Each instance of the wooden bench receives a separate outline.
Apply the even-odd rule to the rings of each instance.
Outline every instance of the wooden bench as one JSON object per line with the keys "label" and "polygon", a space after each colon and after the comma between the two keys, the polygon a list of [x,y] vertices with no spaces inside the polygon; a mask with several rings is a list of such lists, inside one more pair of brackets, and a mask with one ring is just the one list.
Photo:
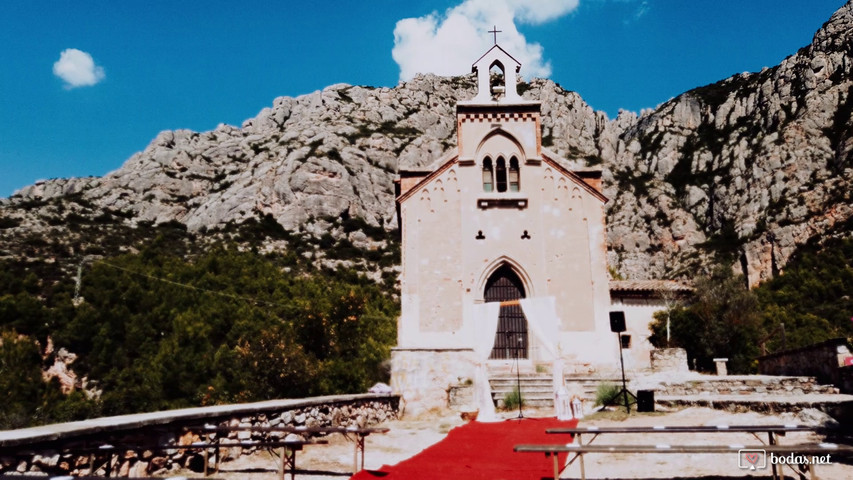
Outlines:
{"label": "wooden bench", "polygon": [[[671,445],[667,444],[647,445],[582,445],[571,443],[572,444],[540,445],[523,444],[514,447],[515,452],[526,452],[545,453],[546,458],[553,457],[554,479],[558,479],[561,470],[559,466],[558,454],[568,452],[580,455],[591,453],[638,453],[645,454],[650,453],[661,454],[670,453],[693,454],[721,454],[738,453],[742,450],[762,450],[766,453],[785,455],[793,454],[798,455],[832,455],[842,457],[853,457],[853,447],[845,445],[831,444],[768,445],[763,444],[750,446],[736,444],[730,445]],[[807,468],[812,479],[816,479],[814,463],[807,463]],[[774,479],[779,478],[774,469],[772,474]],[[586,480],[585,473],[582,469],[581,479]]]}
{"label": "wooden bench", "polygon": [[[230,427],[211,425],[205,425],[197,429],[187,428],[188,431],[204,431],[208,436],[208,442],[216,443],[221,438],[217,435],[213,440],[209,434],[216,433],[246,432],[271,434],[280,433],[287,434],[291,433],[298,434],[324,435],[335,433],[339,433],[349,440],[351,435],[355,446],[354,450],[353,475],[364,467],[365,451],[365,440],[367,436],[376,433],[387,433],[390,429],[386,427],[305,427],[301,426],[269,427],[236,426]],[[218,448],[215,452],[216,457],[215,464],[217,473],[219,465]]]}
{"label": "wooden bench", "polygon": [[[593,435],[587,444],[591,443],[599,436],[605,434],[634,434],[641,433],[650,434],[661,433],[665,434],[684,433],[748,433],[755,437],[759,442],[764,442],[758,435],[765,432],[768,436],[767,445],[777,445],[778,437],[790,432],[814,432],[817,428],[803,425],[726,425],[722,424],[713,426],[702,425],[698,426],[667,426],[663,425],[653,426],[613,427],[598,427],[594,426],[574,428],[554,428],[545,430],[549,434],[573,434],[575,445],[583,446],[583,435]],[[582,453],[576,452],[574,457],[567,462],[566,466],[570,465],[575,459],[579,459],[581,475],[585,477],[585,467]],[[777,474],[776,466],[772,465],[772,474],[775,479]]]}
{"label": "wooden bench", "polygon": [[215,463],[215,470],[218,474],[219,468],[219,452],[221,448],[230,448],[234,447],[247,448],[264,448],[273,453],[275,448],[281,448],[280,462],[278,468],[280,479],[284,479],[286,468],[290,472],[292,480],[295,479],[296,471],[296,452],[301,451],[305,445],[328,444],[327,440],[292,440],[270,441],[234,441],[220,442],[218,438],[214,441],[194,442],[193,444],[170,447],[176,449],[204,449],[204,476],[207,477],[208,473],[208,450],[214,447]]}
{"label": "wooden bench", "polygon": [[281,448],[281,460],[278,468],[280,478],[284,479],[286,469],[291,473],[291,478],[295,479],[296,465],[296,452],[302,450],[305,445],[322,444],[328,444],[326,440],[313,440],[247,441],[238,441],[218,442],[200,441],[184,445],[106,444],[95,447],[65,449],[77,453],[89,453],[90,472],[96,472],[95,461],[96,453],[106,456],[105,466],[105,477],[109,478],[112,474],[112,460],[113,456],[122,452],[147,450],[158,451],[179,450],[204,450],[204,476],[207,477],[208,471],[209,449],[215,449],[216,466],[218,470],[219,449],[235,447],[246,448],[265,448],[272,452],[276,448]]}
{"label": "wooden bench", "polygon": [[[704,426],[646,426],[624,427],[597,427],[593,426],[582,428],[559,428],[547,429],[545,433],[554,434],[571,434],[575,436],[575,440],[578,445],[583,445],[582,435],[587,434],[594,435],[587,443],[592,443],[598,436],[603,434],[672,433],[748,433],[754,436],[759,442],[764,442],[758,437],[758,433],[768,433],[768,446],[777,444],[778,436],[783,436],[789,432],[813,432],[816,428],[802,425],[726,425]],[[581,473],[584,474],[584,465],[582,455],[577,454],[566,464],[569,465],[579,457]],[[775,479],[776,473],[776,468],[773,464],[772,471]]]}

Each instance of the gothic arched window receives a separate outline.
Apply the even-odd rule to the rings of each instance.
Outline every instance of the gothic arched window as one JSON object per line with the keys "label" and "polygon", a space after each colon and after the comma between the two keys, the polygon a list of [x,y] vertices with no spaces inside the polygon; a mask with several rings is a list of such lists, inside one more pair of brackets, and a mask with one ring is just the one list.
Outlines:
{"label": "gothic arched window", "polygon": [[483,161],[482,179],[484,192],[492,192],[494,183],[493,178],[493,170],[492,161],[488,156]]}
{"label": "gothic arched window", "polygon": [[507,188],[507,173],[505,161],[503,157],[497,158],[495,175],[496,181],[496,188],[498,192],[506,192]]}
{"label": "gothic arched window", "polygon": [[520,189],[519,166],[519,163],[517,158],[513,156],[510,161],[509,172],[509,192],[518,192]]}

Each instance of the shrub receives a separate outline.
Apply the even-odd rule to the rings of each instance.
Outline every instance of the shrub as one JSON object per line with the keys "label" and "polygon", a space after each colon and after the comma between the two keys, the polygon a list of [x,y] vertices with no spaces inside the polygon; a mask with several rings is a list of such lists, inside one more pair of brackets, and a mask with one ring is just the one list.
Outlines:
{"label": "shrub", "polygon": [[[596,389],[595,404],[596,406],[600,405],[604,405],[613,399],[620,392],[621,388],[618,384],[607,382],[599,383]],[[617,402],[620,406],[624,406],[624,398],[620,396]]]}
{"label": "shrub", "polygon": [[[70,290],[44,287],[37,272],[0,267],[0,333],[6,332],[0,345],[0,387],[15,396],[0,407],[0,428],[70,420],[100,414],[111,415],[204,405],[343,393],[360,393],[377,381],[389,381],[383,366],[396,339],[397,302],[388,293],[356,272],[309,273],[292,258],[279,255],[263,256],[222,246],[186,258],[174,241],[162,236],[145,246],[140,253],[111,257],[85,265],[81,286],[82,305],[72,306]],[[45,384],[41,378],[41,358],[35,341],[43,345],[49,333],[57,348],[65,348],[79,356],[74,371],[96,382],[103,395],[91,402],[81,393],[64,396],[57,386]],[[9,261],[0,266],[14,267]]]}
{"label": "shrub", "polygon": [[515,409],[525,405],[525,400],[521,391],[516,386],[512,391],[508,392],[504,395],[503,402],[504,409],[511,410]]}

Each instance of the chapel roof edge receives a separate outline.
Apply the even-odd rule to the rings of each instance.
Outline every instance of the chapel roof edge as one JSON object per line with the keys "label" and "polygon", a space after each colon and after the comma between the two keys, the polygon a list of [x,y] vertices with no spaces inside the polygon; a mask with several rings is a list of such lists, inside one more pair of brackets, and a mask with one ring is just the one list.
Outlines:
{"label": "chapel roof edge", "polygon": [[514,62],[516,67],[516,72],[520,71],[521,63],[499,45],[496,44],[488,50],[472,64],[472,73],[477,71],[477,64],[481,62],[485,58],[494,50],[497,49]]}
{"label": "chapel roof edge", "polygon": [[558,159],[563,158],[543,148],[541,151],[542,155],[543,163],[550,165],[567,177],[571,179],[578,185],[598,199],[603,203],[606,203],[610,200],[602,192],[585,181],[584,180],[586,173],[593,173],[597,170],[585,170],[577,172],[570,170],[559,163]]}
{"label": "chapel roof edge", "polygon": [[[407,190],[396,198],[396,203],[401,204],[410,198],[418,190],[424,185],[458,162],[459,156],[458,151],[453,151],[448,154],[441,157],[430,165],[439,165],[428,173],[422,170],[418,171],[418,173],[426,173],[421,180]],[[406,172],[406,170],[400,170],[400,173]]]}

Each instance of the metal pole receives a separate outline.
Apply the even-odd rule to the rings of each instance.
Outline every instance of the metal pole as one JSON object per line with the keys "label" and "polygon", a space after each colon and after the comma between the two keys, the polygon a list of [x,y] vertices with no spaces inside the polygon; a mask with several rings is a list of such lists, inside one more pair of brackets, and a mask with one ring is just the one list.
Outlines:
{"label": "metal pole", "polygon": [[622,379],[622,383],[623,387],[622,391],[624,402],[626,409],[627,413],[630,414],[630,405],[628,401],[628,394],[626,386],[626,382],[624,366],[624,362],[622,350],[621,336],[621,332],[616,332],[617,340],[620,356],[620,360]]}
{"label": "metal pole", "polygon": [[[523,418],[522,407],[522,395],[520,385],[520,379],[519,356],[519,347],[517,346],[515,350],[515,358],[517,377],[517,385],[518,403],[519,413],[517,418]],[[520,337],[517,339],[519,344],[521,341]]]}

